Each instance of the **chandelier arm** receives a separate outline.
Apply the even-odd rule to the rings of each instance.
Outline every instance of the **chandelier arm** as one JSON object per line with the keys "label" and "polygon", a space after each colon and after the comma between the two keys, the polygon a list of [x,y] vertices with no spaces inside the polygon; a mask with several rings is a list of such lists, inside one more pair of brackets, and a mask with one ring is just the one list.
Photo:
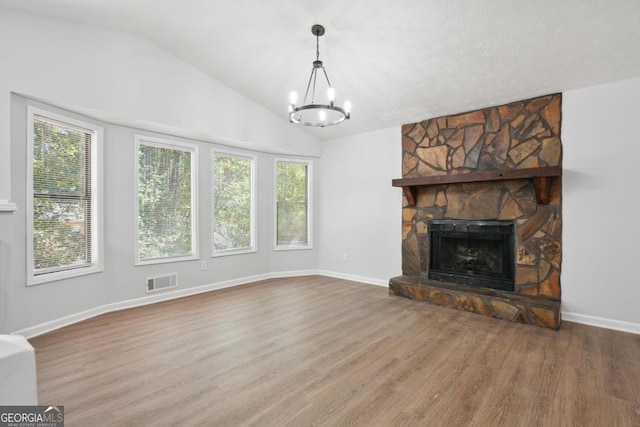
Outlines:
{"label": "chandelier arm", "polygon": [[315,100],[316,81],[317,79],[317,68],[314,68],[313,73],[313,89],[312,93],[311,102],[313,104]]}
{"label": "chandelier arm", "polygon": [[310,76],[303,101],[302,105],[306,105],[309,91],[311,84],[311,82],[314,76],[316,70],[313,68],[312,68]]}
{"label": "chandelier arm", "polygon": [[[311,82],[314,77],[314,75],[316,71],[314,68],[312,68],[307,86],[302,104],[303,106],[307,104],[307,100],[309,91],[311,84]],[[302,110],[299,110],[298,120],[302,120]]]}
{"label": "chandelier arm", "polygon": [[328,75],[325,68],[323,66],[322,69],[324,73],[326,80],[328,84],[328,87],[331,88],[332,86],[328,77]]}

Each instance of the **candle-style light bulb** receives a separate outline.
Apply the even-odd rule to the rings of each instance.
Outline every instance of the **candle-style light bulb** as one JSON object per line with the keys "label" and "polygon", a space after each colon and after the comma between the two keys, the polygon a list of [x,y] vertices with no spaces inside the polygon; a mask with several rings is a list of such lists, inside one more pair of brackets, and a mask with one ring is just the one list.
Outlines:
{"label": "candle-style light bulb", "polygon": [[324,110],[320,110],[318,114],[319,118],[320,121],[323,122],[326,120],[326,112]]}
{"label": "candle-style light bulb", "polygon": [[334,101],[335,99],[335,90],[333,87],[329,87],[327,90],[327,94],[329,101]]}
{"label": "candle-style light bulb", "polygon": [[344,109],[347,114],[349,114],[351,110],[352,106],[350,101],[345,101],[344,105]]}
{"label": "candle-style light bulb", "polygon": [[289,98],[290,104],[295,105],[298,97],[297,92],[293,91],[292,90],[289,94]]}

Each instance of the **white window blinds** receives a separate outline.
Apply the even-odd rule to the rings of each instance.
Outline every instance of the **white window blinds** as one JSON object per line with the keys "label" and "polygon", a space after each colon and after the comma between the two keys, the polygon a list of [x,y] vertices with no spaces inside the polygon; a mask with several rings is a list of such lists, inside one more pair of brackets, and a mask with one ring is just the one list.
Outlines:
{"label": "white window blinds", "polygon": [[195,255],[194,227],[194,148],[165,144],[143,140],[138,141],[138,261],[153,260],[181,257],[189,257]]}
{"label": "white window blinds", "polygon": [[94,235],[92,224],[93,216],[92,177],[92,145],[93,131],[77,128],[42,117],[34,116],[33,123],[33,245],[33,276],[65,270],[85,267],[91,265],[95,258],[92,252]]}
{"label": "white window blinds", "polygon": [[255,162],[253,158],[214,152],[213,201],[214,231],[213,239],[214,254],[221,254],[232,251],[248,250],[255,246],[254,239],[253,171]]}

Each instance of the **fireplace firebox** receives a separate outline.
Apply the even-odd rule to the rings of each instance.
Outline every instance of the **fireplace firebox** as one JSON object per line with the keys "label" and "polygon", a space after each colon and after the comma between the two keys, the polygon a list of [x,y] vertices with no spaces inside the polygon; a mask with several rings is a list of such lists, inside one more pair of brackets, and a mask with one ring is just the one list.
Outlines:
{"label": "fireplace firebox", "polygon": [[429,260],[428,275],[429,279],[478,287],[483,287],[510,291],[514,291],[514,225],[512,221],[474,221],[452,220],[430,220],[429,225]]}

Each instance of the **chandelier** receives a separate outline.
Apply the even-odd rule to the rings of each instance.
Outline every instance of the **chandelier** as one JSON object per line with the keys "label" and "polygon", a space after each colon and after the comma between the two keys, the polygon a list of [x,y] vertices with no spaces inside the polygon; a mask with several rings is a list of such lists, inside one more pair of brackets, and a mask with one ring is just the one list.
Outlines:
{"label": "chandelier", "polygon": [[[290,122],[306,126],[319,127],[324,127],[338,124],[346,119],[350,119],[351,102],[345,100],[343,109],[335,104],[335,90],[331,85],[326,71],[321,60],[319,60],[319,37],[325,34],[325,28],[321,25],[313,25],[311,29],[312,33],[316,36],[316,60],[314,61],[302,105],[296,106],[298,96],[295,91],[290,92],[289,97],[289,118]],[[322,85],[322,75],[325,79],[327,88],[326,93],[328,102],[326,104],[320,103],[316,103],[316,85]],[[318,79],[318,73],[321,69],[320,77]]]}

